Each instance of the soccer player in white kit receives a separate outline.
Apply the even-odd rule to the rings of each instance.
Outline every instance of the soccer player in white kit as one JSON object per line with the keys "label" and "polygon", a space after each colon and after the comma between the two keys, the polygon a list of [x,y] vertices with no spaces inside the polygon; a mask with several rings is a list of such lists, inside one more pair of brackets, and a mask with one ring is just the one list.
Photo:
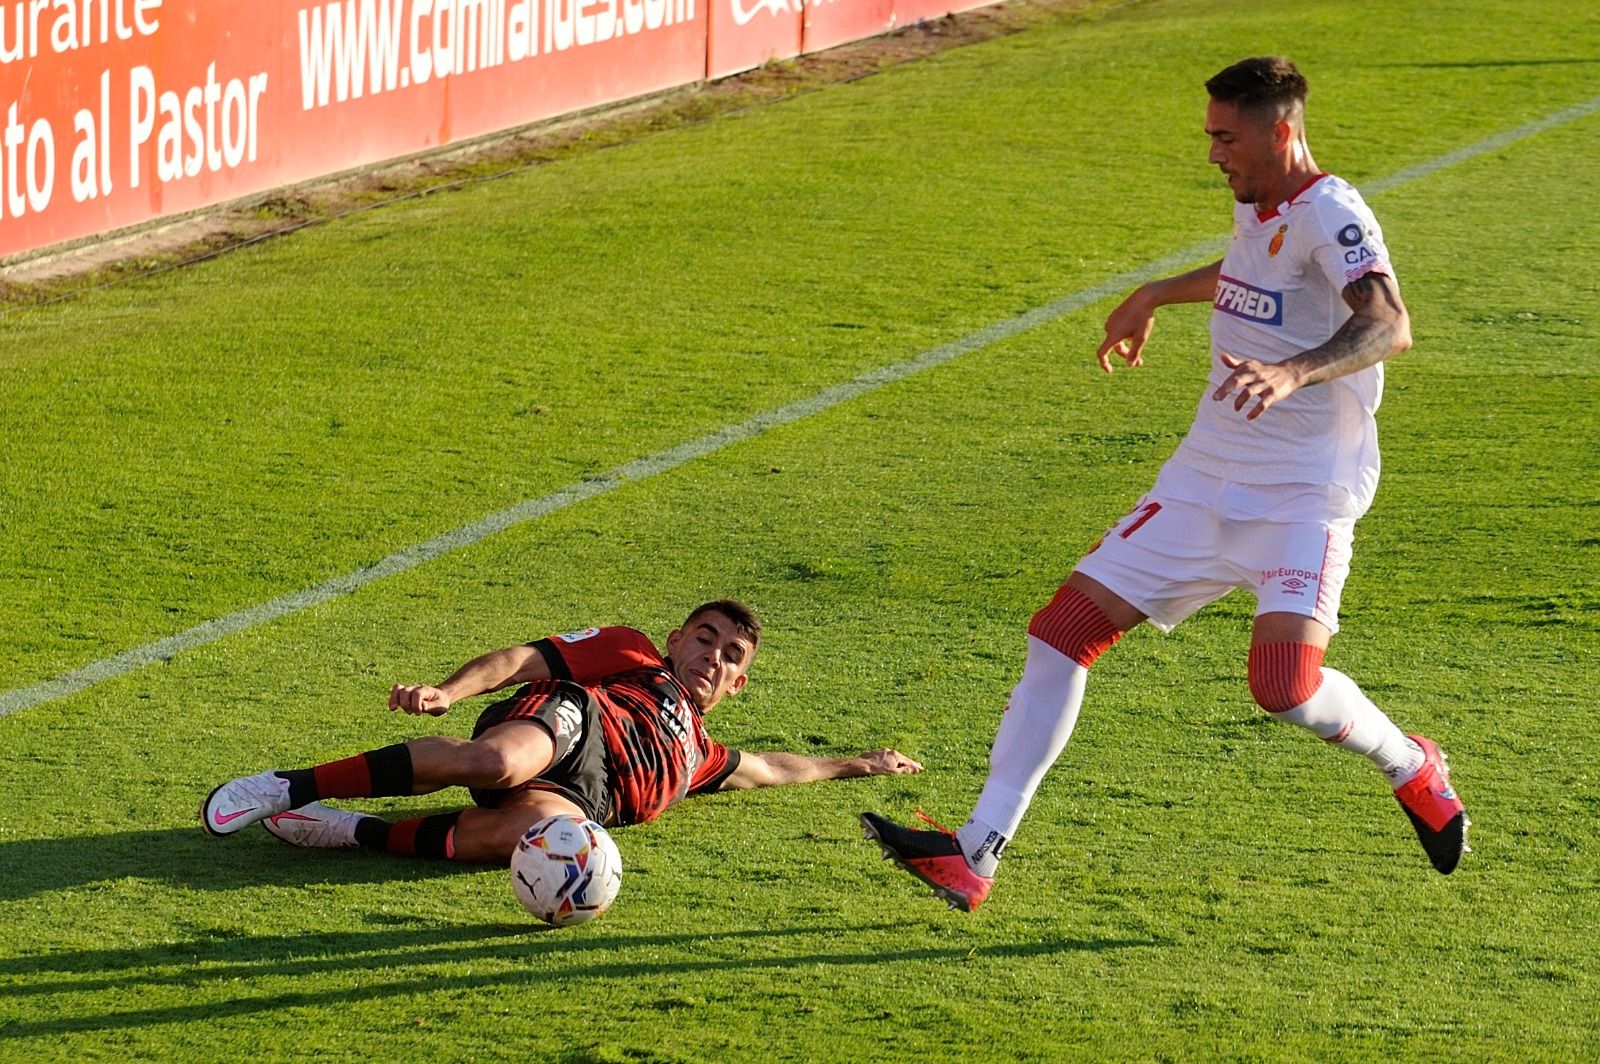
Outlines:
{"label": "soccer player in white kit", "polygon": [[1029,625],[1027,661],[992,745],[989,776],[969,821],[957,831],[908,829],[868,811],[861,824],[889,856],[955,907],[971,912],[988,896],[1005,844],[1015,833],[1042,778],[1071,736],[1092,662],[1130,629],[1146,619],[1164,632],[1236,587],[1257,597],[1247,669],[1250,692],[1265,711],[1370,759],[1387,779],[1437,871],[1449,874],[1466,850],[1467,818],[1438,747],[1424,736],[1404,734],[1346,675],[1320,665],[1336,623],[1355,524],[1371,503],[1380,473],[1375,422],[1386,359],[1411,347],[1409,319],[1378,223],[1354,187],[1315,165],[1304,134],[1305,79],[1286,58],[1257,57],[1233,65],[1207,81],[1210,154],[1236,198],[1233,240],[1221,261],[1139,287],[1109,315],[1097,360],[1109,374],[1113,356],[1138,367],[1158,306],[1211,301],[1211,370],[1193,425],[1144,498],[1106,533]]}

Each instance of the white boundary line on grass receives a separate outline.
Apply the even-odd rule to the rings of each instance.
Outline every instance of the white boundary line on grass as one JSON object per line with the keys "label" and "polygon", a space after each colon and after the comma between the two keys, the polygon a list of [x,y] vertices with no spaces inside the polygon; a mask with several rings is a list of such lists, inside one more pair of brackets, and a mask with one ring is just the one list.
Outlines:
{"label": "white boundary line on grass", "polygon": [[[55,700],[225,637],[307,609],[483,540],[499,532],[669,470],[742,441],[830,409],[858,397],[1078,311],[1095,302],[1174,271],[1225,248],[1225,238],[1210,238],[1057,300],[892,365],[868,371],[847,382],[692,441],[633,460],[602,475],[571,484],[539,498],[529,500],[386,557],[379,562],[291,594],[204,622],[177,634],[102,659],[49,680],[0,694],[0,718]],[[1364,192],[1375,195],[1599,111],[1599,96],[1366,184]]]}

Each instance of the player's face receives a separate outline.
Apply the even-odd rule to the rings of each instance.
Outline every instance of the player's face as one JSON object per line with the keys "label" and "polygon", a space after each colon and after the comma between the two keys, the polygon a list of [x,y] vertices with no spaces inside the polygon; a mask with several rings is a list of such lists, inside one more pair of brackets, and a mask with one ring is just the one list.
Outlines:
{"label": "player's face", "polygon": [[1241,110],[1234,104],[1211,100],[1207,108],[1206,130],[1211,142],[1209,161],[1220,168],[1237,202],[1276,205],[1276,189],[1284,169],[1275,144],[1279,139],[1277,125],[1259,114]]}
{"label": "player's face", "polygon": [[714,610],[702,613],[668,636],[667,649],[677,678],[689,692],[702,712],[708,711],[726,695],[737,693],[744,685],[756,648],[749,638],[730,618]]}

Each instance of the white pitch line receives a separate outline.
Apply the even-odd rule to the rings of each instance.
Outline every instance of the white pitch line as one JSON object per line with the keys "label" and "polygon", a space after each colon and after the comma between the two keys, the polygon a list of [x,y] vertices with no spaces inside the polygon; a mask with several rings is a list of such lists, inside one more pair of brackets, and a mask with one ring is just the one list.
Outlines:
{"label": "white pitch line", "polygon": [[[892,365],[870,370],[840,385],[683,444],[633,460],[602,475],[568,485],[546,495],[516,505],[386,557],[379,562],[288,595],[202,623],[177,634],[102,659],[49,680],[0,695],[0,718],[53,701],[183,652],[314,606],[483,540],[499,532],[679,466],[765,432],[810,417],[885,386],[1015,336],[1219,252],[1227,246],[1225,238],[1209,238],[1090,287]],[[1400,171],[1365,186],[1368,194],[1380,193],[1600,111],[1600,95],[1583,102]]]}

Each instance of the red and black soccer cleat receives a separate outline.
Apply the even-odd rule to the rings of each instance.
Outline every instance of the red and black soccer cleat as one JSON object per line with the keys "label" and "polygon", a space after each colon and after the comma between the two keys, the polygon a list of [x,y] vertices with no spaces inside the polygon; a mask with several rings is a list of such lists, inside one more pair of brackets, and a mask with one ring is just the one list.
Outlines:
{"label": "red and black soccer cleat", "polygon": [[952,832],[942,828],[935,831],[912,829],[895,824],[871,812],[864,812],[860,818],[866,837],[877,840],[886,859],[892,859],[897,865],[925,883],[951,906],[969,912],[979,907],[993,887],[993,878],[979,875],[971,869]]}
{"label": "red and black soccer cleat", "polygon": [[1413,824],[1422,846],[1436,869],[1443,874],[1449,874],[1456,868],[1463,854],[1470,851],[1465,836],[1470,823],[1462,803],[1452,788],[1445,756],[1435,743],[1421,735],[1409,735],[1424,752],[1424,765],[1415,777],[1395,790],[1395,796]]}

